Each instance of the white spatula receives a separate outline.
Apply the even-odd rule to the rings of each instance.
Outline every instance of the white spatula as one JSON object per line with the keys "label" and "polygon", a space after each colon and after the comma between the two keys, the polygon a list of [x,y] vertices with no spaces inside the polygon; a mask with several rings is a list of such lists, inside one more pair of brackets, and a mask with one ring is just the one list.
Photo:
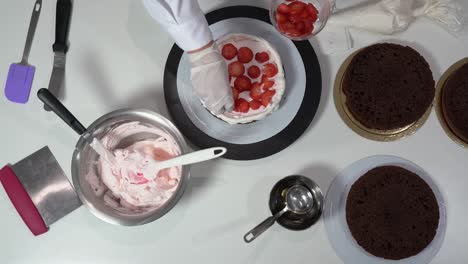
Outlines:
{"label": "white spatula", "polygon": [[103,145],[101,141],[94,137],[92,143],[90,143],[90,146],[104,159],[111,164],[117,167],[118,167],[118,163],[115,158],[114,153],[109,150]]}
{"label": "white spatula", "polygon": [[[156,172],[167,168],[181,166],[206,161],[220,157],[226,153],[227,149],[223,147],[214,147],[210,148],[175,157],[171,159],[163,161],[151,162],[145,170],[148,171]],[[103,158],[108,162],[113,165],[118,167],[118,163],[115,158],[114,154],[105,147],[98,139],[94,138],[90,146]],[[155,178],[157,175],[157,173],[152,173]]]}
{"label": "white spatula", "polygon": [[[157,162],[153,164],[151,169],[155,171],[159,171],[167,168],[185,165],[197,163],[214,159],[220,157],[226,153],[227,149],[223,147],[215,147],[193,152],[188,154],[181,155],[168,160]],[[158,175],[154,173],[155,177]]]}

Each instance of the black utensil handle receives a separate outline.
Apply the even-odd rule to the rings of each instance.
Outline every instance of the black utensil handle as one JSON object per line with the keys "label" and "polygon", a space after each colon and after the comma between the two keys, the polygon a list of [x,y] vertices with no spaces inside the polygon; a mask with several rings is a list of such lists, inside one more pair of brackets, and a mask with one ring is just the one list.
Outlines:
{"label": "black utensil handle", "polygon": [[56,21],[55,38],[55,42],[53,45],[53,51],[56,52],[58,51],[66,53],[68,50],[68,35],[70,23],[72,5],[71,0],[57,0],[56,11]]}
{"label": "black utensil handle", "polygon": [[45,88],[41,88],[38,92],[37,95],[39,99],[64,121],[80,135],[81,135],[87,130],[73,115],[53,94],[49,92],[49,90]]}

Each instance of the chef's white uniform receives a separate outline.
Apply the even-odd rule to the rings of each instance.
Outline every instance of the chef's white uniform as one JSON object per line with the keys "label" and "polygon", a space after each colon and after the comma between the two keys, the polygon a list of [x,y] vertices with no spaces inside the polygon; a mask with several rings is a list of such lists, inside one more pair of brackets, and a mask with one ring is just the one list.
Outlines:
{"label": "chef's white uniform", "polygon": [[209,43],[213,38],[204,15],[199,6],[198,1],[194,0],[143,0],[143,2],[150,15],[164,27],[167,32],[169,32],[177,44],[184,50],[188,51],[197,49]]}
{"label": "chef's white uniform", "polygon": [[[150,14],[173,38],[179,47],[186,51],[193,51],[205,46],[214,40],[204,15],[199,6],[197,0],[143,0],[144,5]],[[225,111],[231,111],[234,105],[231,88],[228,79],[227,67],[224,60],[220,54],[217,46],[214,44],[209,47],[199,52],[189,54],[189,58],[192,65],[191,74],[192,84],[195,92],[207,108],[214,113],[219,114]]]}

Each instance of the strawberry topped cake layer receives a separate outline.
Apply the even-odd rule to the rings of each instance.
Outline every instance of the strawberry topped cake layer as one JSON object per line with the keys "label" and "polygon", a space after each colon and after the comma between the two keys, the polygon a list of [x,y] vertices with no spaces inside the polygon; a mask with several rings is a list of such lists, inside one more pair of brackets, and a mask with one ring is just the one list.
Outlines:
{"label": "strawberry topped cake layer", "polygon": [[216,41],[228,66],[229,76],[235,102],[235,110],[216,116],[231,124],[248,123],[262,119],[277,109],[284,93],[285,87],[285,80],[283,68],[279,55],[275,49],[265,40],[251,35],[243,34],[229,34]]}

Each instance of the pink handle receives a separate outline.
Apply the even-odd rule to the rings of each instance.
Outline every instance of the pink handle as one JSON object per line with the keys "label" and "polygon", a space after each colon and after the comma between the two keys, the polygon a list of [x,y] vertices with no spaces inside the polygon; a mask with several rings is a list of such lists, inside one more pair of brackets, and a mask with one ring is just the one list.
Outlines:
{"label": "pink handle", "polygon": [[39,212],[25,189],[13,171],[9,166],[6,166],[0,170],[0,180],[8,196],[19,214],[25,223],[31,231],[35,236],[45,233],[48,229]]}

